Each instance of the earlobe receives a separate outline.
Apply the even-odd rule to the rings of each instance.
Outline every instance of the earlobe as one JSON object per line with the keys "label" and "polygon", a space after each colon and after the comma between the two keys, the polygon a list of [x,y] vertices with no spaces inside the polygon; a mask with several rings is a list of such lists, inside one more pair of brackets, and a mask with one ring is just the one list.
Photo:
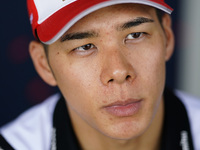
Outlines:
{"label": "earlobe", "polygon": [[57,84],[50,67],[48,63],[48,62],[43,45],[39,42],[35,41],[32,41],[29,46],[29,52],[31,56],[34,66],[37,72],[44,81],[48,84],[52,86],[56,86]]}
{"label": "earlobe", "polygon": [[175,44],[174,34],[172,30],[171,24],[172,20],[171,22],[171,17],[167,14],[166,13],[163,17],[163,22],[162,20],[163,28],[165,33],[166,39],[166,54],[165,58],[167,62],[171,57],[174,51],[174,42]]}

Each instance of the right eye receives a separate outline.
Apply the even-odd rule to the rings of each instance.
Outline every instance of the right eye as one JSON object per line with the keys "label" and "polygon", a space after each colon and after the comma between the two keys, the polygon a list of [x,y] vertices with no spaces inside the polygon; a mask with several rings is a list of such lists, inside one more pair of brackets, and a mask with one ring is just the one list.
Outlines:
{"label": "right eye", "polygon": [[75,52],[76,50],[79,51],[86,51],[91,49],[95,47],[93,44],[88,44],[81,46],[74,49]]}
{"label": "right eye", "polygon": [[131,40],[138,39],[144,36],[145,33],[141,32],[135,32],[137,33],[132,33],[127,36],[126,38],[127,40]]}

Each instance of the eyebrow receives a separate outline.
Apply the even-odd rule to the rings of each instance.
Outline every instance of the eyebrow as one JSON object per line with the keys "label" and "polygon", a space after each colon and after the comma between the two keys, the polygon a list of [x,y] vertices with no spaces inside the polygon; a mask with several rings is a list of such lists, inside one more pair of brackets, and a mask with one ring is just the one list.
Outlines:
{"label": "eyebrow", "polygon": [[150,23],[155,21],[152,19],[147,18],[143,17],[139,17],[135,19],[127,22],[122,25],[117,29],[120,30],[125,30],[130,28],[133,27],[140,25],[144,23]]}
{"label": "eyebrow", "polygon": [[80,32],[70,33],[65,35],[61,37],[61,42],[72,40],[75,40],[87,38],[97,37],[99,35],[97,33],[89,31],[90,32],[85,31],[87,32]]}
{"label": "eyebrow", "polygon": [[[62,42],[71,40],[75,40],[89,38],[98,37],[98,34],[95,32],[91,31],[88,31],[84,32],[80,32],[70,33],[65,35],[61,37],[60,41]],[[143,17],[139,17],[135,19],[127,22],[122,25],[118,27],[117,26],[117,30],[122,30],[122,31],[130,28],[133,27],[137,26],[144,23],[154,22],[154,20],[152,19],[147,18]]]}

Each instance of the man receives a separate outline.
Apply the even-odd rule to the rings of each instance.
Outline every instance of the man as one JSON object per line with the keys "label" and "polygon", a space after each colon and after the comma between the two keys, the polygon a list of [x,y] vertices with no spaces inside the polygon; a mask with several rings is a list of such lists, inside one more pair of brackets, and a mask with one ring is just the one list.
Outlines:
{"label": "man", "polygon": [[51,97],[41,104],[34,107],[23,114],[13,122],[1,128],[1,148],[7,147],[21,150],[26,149],[35,149],[39,150],[50,149],[67,149],[74,150],[78,149],[91,150],[161,150],[196,150],[200,149],[200,135],[198,135],[200,122],[196,119],[200,114],[199,108],[200,102],[196,99],[177,91],[175,93],[165,88],[165,64],[170,58],[173,52],[174,44],[174,36],[171,27],[171,19],[169,15],[173,10],[162,0],[95,0],[91,1],[83,0],[59,1],[53,0],[49,1],[45,0],[28,0],[28,8],[34,35],[38,40],[30,43],[30,52],[33,62],[38,73],[45,82],[52,86],[58,86],[62,94],[58,94]]}

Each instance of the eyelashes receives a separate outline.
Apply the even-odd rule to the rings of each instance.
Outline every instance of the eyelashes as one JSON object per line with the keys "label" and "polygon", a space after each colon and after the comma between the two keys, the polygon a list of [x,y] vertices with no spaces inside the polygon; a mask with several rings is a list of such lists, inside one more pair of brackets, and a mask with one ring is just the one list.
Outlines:
{"label": "eyelashes", "polygon": [[[141,38],[145,36],[147,33],[143,32],[133,32],[135,33],[131,33],[126,36],[125,41],[130,40],[136,40]],[[79,47],[73,49],[73,51],[86,51],[96,48],[96,46],[94,44],[90,43],[88,44],[86,44]]]}

